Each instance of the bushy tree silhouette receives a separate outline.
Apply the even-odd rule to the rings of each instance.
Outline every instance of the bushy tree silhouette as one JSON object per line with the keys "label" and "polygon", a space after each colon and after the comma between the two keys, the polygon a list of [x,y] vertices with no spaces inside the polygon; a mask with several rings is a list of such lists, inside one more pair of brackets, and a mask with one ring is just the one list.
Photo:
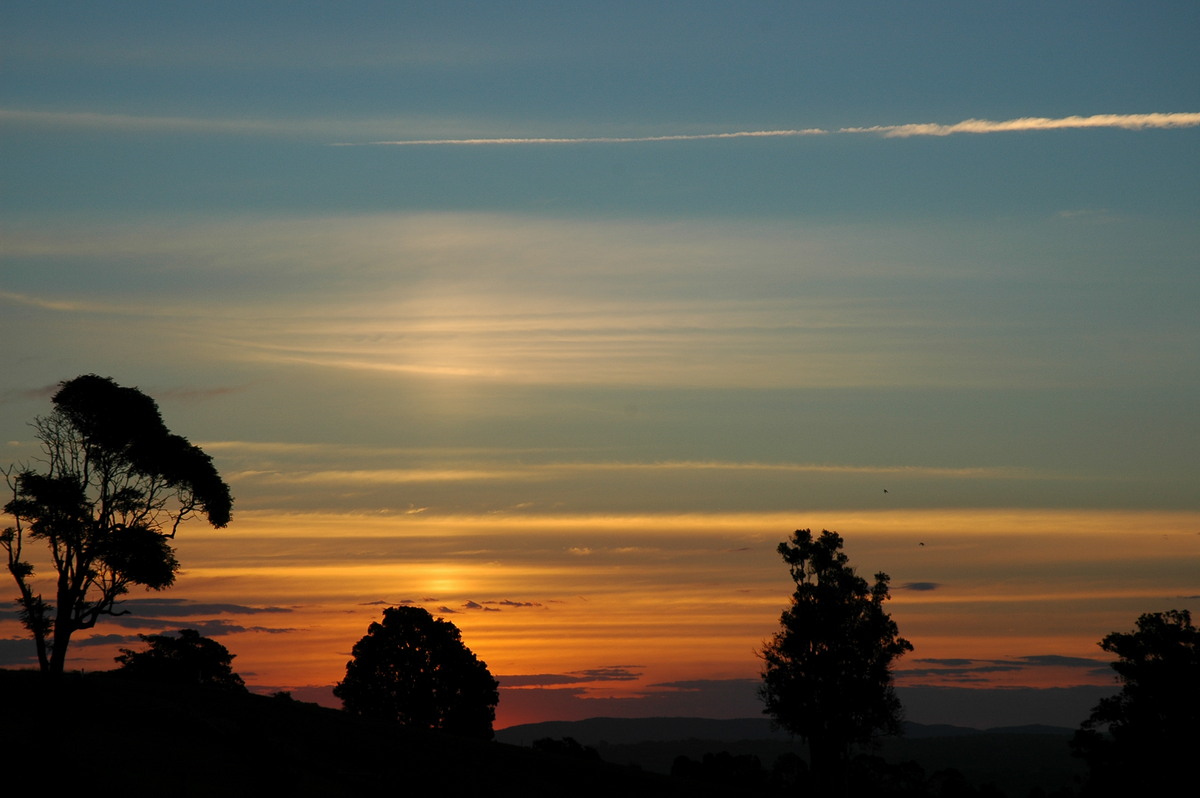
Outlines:
{"label": "bushy tree silhouette", "polygon": [[391,607],[384,611],[382,623],[371,623],[367,634],[354,645],[345,678],[333,689],[347,711],[366,717],[391,720],[414,727],[439,730],[463,736],[491,739],[498,696],[498,684],[486,667],[462,642],[456,625],[442,619],[434,619],[427,610],[415,607]]}
{"label": "bushy tree silhouette", "polygon": [[898,627],[882,606],[889,597],[889,576],[877,572],[873,587],[855,573],[842,549],[844,540],[836,533],[824,530],[816,539],[808,529],[795,531],[790,542],[779,543],[778,551],[789,567],[796,586],[789,608],[781,614],[781,629],[760,653],[765,663],[760,691],[766,710],[779,726],[808,742],[814,779],[827,794],[844,794],[851,746],[869,742],[875,735],[900,733],[901,707],[893,688],[891,668],[896,659],[912,649],[912,645],[898,634]]}
{"label": "bushy tree silhouette", "polygon": [[[157,590],[171,586],[179,566],[170,543],[182,521],[202,513],[214,527],[225,527],[230,520],[232,501],[228,486],[221,480],[208,454],[166,428],[155,402],[137,389],[121,387],[110,379],[87,374],[62,383],[53,398],[54,412],[32,423],[42,448],[44,471],[14,467],[5,472],[13,497],[3,509],[15,522],[0,534],[0,546],[7,552],[8,566],[19,591],[20,620],[33,636],[41,671],[61,674],[72,634],[93,627],[101,616],[126,614],[116,609],[117,600],[134,584]],[[41,582],[26,548],[33,540],[47,545],[53,575]],[[51,600],[42,595],[48,586],[54,592]]]}
{"label": "bushy tree silhouette", "polygon": [[241,677],[232,670],[231,664],[236,655],[232,654],[220,643],[199,634],[196,630],[183,629],[176,635],[138,635],[148,646],[142,651],[121,648],[121,654],[113,659],[121,665],[120,672],[143,680],[184,685],[206,686],[245,692],[246,688]]}
{"label": "bushy tree silhouette", "polygon": [[1084,795],[1166,794],[1195,779],[1194,759],[1200,747],[1200,629],[1194,626],[1186,609],[1140,615],[1133,633],[1110,633],[1099,644],[1103,650],[1117,656],[1112,666],[1122,687],[1117,695],[1100,701],[1071,743],[1075,753],[1089,762],[1090,776]]}

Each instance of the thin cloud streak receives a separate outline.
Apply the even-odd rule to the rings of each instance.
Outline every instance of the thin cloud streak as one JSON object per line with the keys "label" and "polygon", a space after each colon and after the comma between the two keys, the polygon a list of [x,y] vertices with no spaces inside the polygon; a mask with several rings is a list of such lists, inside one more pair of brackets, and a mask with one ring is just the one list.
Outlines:
{"label": "thin cloud streak", "polygon": [[197,117],[166,117],[94,112],[58,112],[17,109],[0,109],[0,124],[18,124],[60,128],[81,128],[135,132],[211,133],[228,134],[232,133],[275,134],[288,132],[289,123],[283,120],[227,119],[209,119]]}
{"label": "thin cloud streak", "polygon": [[658,462],[555,462],[543,464],[497,468],[403,468],[322,470],[313,472],[267,472],[247,470],[237,473],[243,479],[260,479],[276,484],[400,484],[417,482],[468,481],[487,479],[546,479],[569,472],[632,471],[749,471],[833,474],[876,474],[977,479],[1071,479],[1079,477],[1032,472],[1027,469],[1000,467],[971,467],[955,468],[906,465],[898,466],[861,466],[829,464],[706,461],[662,461]]}
{"label": "thin cloud streak", "polygon": [[744,131],[698,134],[678,134],[637,137],[564,137],[437,139],[398,140],[366,142],[361,145],[339,141],[331,146],[411,146],[458,145],[614,144],[749,138],[791,138],[804,136],[865,133],[880,134],[888,139],[918,136],[946,136],[961,133],[984,133],[1034,131],[1089,128],[1113,128],[1130,130],[1183,128],[1200,126],[1200,113],[1151,113],[1147,114],[1072,116],[1059,118],[1025,117],[1001,121],[970,119],[953,124],[923,123],[861,127],[846,127],[835,130],[817,128]]}
{"label": "thin cloud streak", "polygon": [[583,144],[590,143],[613,144],[748,138],[771,138],[827,135],[830,131],[817,128],[805,129],[727,132],[700,134],[675,134],[640,137],[618,137],[510,138],[440,139],[377,141],[360,144],[349,142],[337,142],[331,146],[361,146],[462,145],[521,144]]}
{"label": "thin cloud streak", "polygon": [[[556,463],[545,467],[558,471],[569,469],[598,470],[737,470],[826,473],[848,473],[947,476],[970,478],[995,478],[1034,477],[1028,470],[1004,467],[972,467],[956,468],[901,465],[897,466],[863,466],[828,464],[706,461],[661,461],[650,463],[630,463],[614,462],[592,463]],[[1036,478],[1046,478],[1047,474],[1038,474]]]}
{"label": "thin cloud streak", "polygon": [[0,301],[53,311],[69,312],[110,310],[106,307],[82,302],[67,300],[45,299],[15,292],[0,291]]}

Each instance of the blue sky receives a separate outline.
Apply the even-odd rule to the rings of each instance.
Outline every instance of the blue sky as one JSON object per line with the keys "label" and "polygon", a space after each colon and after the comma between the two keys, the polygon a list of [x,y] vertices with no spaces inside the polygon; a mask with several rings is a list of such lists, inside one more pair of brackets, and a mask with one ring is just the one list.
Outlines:
{"label": "blue sky", "polygon": [[[185,600],[267,606],[285,596],[311,619],[304,631],[231,639],[264,685],[330,684],[374,608],[340,621],[336,613],[378,601],[569,603],[560,571],[622,608],[640,604],[605,587],[614,567],[639,556],[637,590],[675,595],[701,625],[715,585],[746,598],[716,653],[696,654],[691,626],[623,686],[753,678],[753,646],[771,632],[788,589],[773,547],[796,527],[837,528],[864,571],[889,570],[899,583],[936,587],[898,592],[895,613],[922,657],[1040,662],[1096,656],[1095,641],[1146,611],[1196,605],[1200,351],[1200,80],[1200,11],[1194,3],[112,3],[6,3],[0,21],[0,429],[13,463],[36,456],[28,426],[60,380],[96,371],[158,398],[170,426],[208,449],[233,487],[243,532],[195,530],[194,574],[171,593]],[[578,638],[573,659],[518,644],[537,624],[462,619],[498,673],[592,672],[654,633],[647,606],[626,616],[627,640]],[[375,551],[396,587],[309,596],[289,567],[359,567]],[[1004,525],[1045,536],[1044,573],[1024,583],[996,569],[1023,561],[1004,547]],[[888,530],[985,538],[934,565],[888,539]],[[411,574],[491,562],[513,567],[512,582],[422,582]],[[984,597],[1030,608],[1022,623],[966,634]],[[270,644],[287,637],[314,654],[305,674],[289,672]],[[279,566],[271,580],[243,581],[267,552]],[[754,562],[721,576],[729,551],[745,550]],[[1055,599],[1067,621],[1047,626],[1042,602]],[[581,602],[554,633],[588,622]]]}

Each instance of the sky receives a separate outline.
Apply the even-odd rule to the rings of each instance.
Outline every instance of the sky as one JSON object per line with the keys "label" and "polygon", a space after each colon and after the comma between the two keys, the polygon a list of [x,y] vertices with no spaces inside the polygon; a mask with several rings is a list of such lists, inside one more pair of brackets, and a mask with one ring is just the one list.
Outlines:
{"label": "sky", "polygon": [[[503,686],[496,725],[608,715],[757,716],[758,652],[787,605],[792,583],[775,547],[798,528],[837,530],[860,574],[889,573],[892,615],[914,647],[895,673],[911,721],[1076,724],[1115,683],[1097,641],[1149,612],[1200,607],[1200,51],[1200,7],[1192,2],[651,2],[4,3],[0,21],[0,463],[37,462],[30,420],[47,412],[58,382],[93,372],[154,396],[170,428],[208,451],[236,498],[229,528],[184,527],[176,541],[183,570],[170,592],[131,594],[123,615],[76,637],[67,666],[102,670],[141,634],[193,627],[227,645],[248,685],[330,703],[354,642],[388,605],[416,604],[452,621]],[[0,665],[30,666],[34,651],[11,613],[0,616]]]}

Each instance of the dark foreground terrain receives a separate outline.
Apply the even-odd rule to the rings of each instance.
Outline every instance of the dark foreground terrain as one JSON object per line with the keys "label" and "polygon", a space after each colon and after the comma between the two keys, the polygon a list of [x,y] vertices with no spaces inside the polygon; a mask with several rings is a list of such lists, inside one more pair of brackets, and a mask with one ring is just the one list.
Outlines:
{"label": "dark foreground terrain", "polygon": [[665,796],[737,794],[718,787],[683,782],[633,768],[546,754],[513,745],[457,738],[358,719],[340,711],[282,698],[131,682],[108,673],[66,675],[54,689],[35,671],[0,671],[0,737],[9,787],[23,780],[39,784],[38,791],[95,796],[247,796],[251,795],[354,796],[412,793],[452,796],[518,793],[523,796]]}
{"label": "dark foreground terrain", "polygon": [[[1011,798],[1074,794],[1086,773],[1084,763],[1071,755],[1069,744],[1073,729],[1041,726],[999,728],[986,731],[952,726],[927,726],[909,723],[902,738],[885,738],[873,753],[878,759],[872,767],[890,772],[877,773],[883,783],[861,793],[876,798],[891,795],[984,795]],[[720,752],[733,758],[756,758],[765,779],[779,759],[805,750],[785,733],[774,729],[766,718],[727,720],[687,718],[594,718],[576,722],[556,721],[510,727],[496,732],[499,740],[528,746],[535,739],[568,737],[593,748],[607,762],[634,764],[650,772],[670,773],[681,755],[699,762]],[[754,773],[739,772],[743,784],[752,784]],[[914,786],[912,776],[923,773],[924,786]]]}
{"label": "dark foreground terrain", "polygon": [[[286,698],[134,681],[116,672],[66,675],[55,686],[36,671],[0,671],[0,743],[8,773],[2,785],[31,780],[44,789],[91,797],[240,795],[353,796],[412,793],[451,796],[514,794],[525,796],[671,796],[794,795],[807,781],[802,772],[781,781],[772,765],[799,750],[795,742],[772,730],[766,720],[714,721],[695,719],[595,719],[572,723],[544,723],[502,730],[492,743],[363,720],[343,712]],[[970,730],[911,726],[907,738],[887,741],[879,752],[887,761],[869,795],[993,796],[1071,795],[1084,769],[1068,754],[1066,729],[1008,729],[985,733]],[[599,753],[603,761],[532,750],[533,740],[568,738]],[[695,760],[690,779],[668,777],[680,756]],[[717,770],[699,764],[721,751]]]}

